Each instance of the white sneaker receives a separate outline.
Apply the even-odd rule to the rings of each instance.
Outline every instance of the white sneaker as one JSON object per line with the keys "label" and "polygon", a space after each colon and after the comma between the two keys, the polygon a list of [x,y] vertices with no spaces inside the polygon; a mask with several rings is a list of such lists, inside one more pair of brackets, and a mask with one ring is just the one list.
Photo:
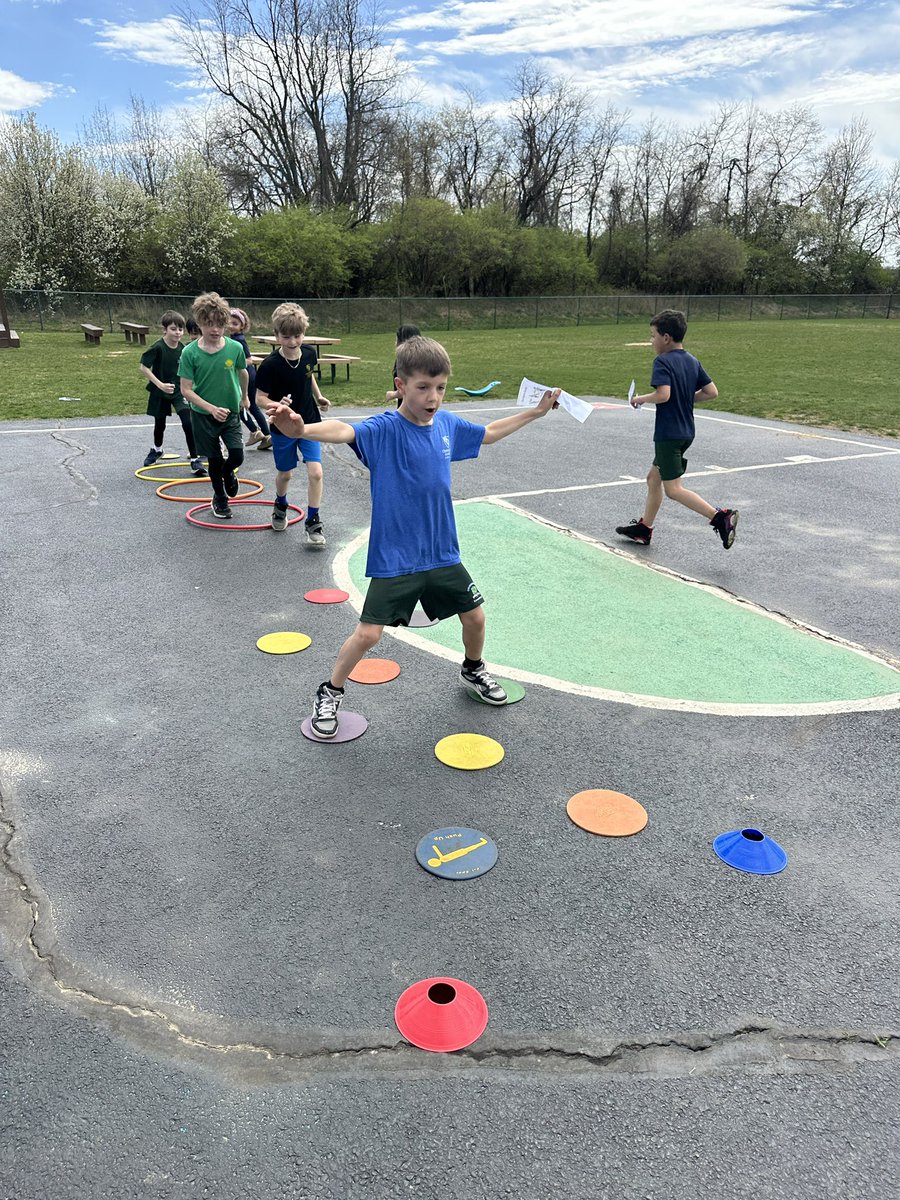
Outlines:
{"label": "white sneaker", "polygon": [[327,544],[321,523],[317,521],[314,523],[305,525],[306,531],[307,543],[311,546],[317,548],[324,548]]}

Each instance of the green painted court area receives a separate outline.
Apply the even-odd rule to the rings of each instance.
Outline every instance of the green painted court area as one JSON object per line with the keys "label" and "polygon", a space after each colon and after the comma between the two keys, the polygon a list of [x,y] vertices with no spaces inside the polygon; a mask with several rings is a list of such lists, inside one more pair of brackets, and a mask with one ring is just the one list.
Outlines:
{"label": "green painted court area", "polygon": [[[488,626],[486,657],[495,667],[546,677],[548,681],[660,699],[722,705],[802,705],[859,701],[894,695],[900,691],[900,671],[852,650],[775,620],[752,606],[737,603],[579,539],[496,504],[480,501],[456,506],[462,558],[485,597]],[[425,641],[458,652],[460,648],[459,622],[454,619],[415,632]],[[365,545],[350,559],[350,574],[359,592],[365,593]]]}

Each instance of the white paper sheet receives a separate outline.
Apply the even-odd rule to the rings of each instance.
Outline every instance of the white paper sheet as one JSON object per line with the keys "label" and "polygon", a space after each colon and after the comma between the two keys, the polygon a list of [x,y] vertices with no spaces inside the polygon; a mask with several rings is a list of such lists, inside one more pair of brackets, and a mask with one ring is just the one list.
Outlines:
{"label": "white paper sheet", "polygon": [[[520,386],[517,401],[517,406],[536,408],[545,392],[552,389],[523,377]],[[558,398],[559,405],[582,424],[593,411],[592,405],[562,390]]]}
{"label": "white paper sheet", "polygon": [[636,381],[632,378],[628,393],[628,399],[629,405],[632,409],[632,411],[640,412],[642,406],[633,406],[631,402],[636,392]]}

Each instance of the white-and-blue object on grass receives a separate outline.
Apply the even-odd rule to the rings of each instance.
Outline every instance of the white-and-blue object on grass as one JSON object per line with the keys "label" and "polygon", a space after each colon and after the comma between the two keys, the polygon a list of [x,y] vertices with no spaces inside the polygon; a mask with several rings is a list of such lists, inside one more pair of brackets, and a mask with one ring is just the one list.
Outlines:
{"label": "white-and-blue object on grass", "polygon": [[470,389],[463,387],[455,387],[454,392],[461,392],[471,397],[478,397],[486,395],[490,390],[499,385],[503,381],[495,380],[485,385],[479,389]]}

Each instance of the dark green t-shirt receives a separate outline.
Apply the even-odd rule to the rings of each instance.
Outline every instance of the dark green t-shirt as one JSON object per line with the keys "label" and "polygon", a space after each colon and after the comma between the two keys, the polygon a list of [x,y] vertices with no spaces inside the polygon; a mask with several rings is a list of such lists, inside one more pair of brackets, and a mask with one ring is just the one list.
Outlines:
{"label": "dark green t-shirt", "polygon": [[180,389],[179,364],[183,348],[180,343],[173,349],[161,338],[141,355],[141,365],[149,369],[157,379],[164,383],[171,383],[175,385],[175,392],[171,395],[167,395],[159,390],[151,381],[147,381],[147,389],[151,396],[172,403],[181,397]]}
{"label": "dark green t-shirt", "polygon": [[[223,349],[211,354],[199,348],[199,341],[188,344],[182,351],[179,368],[179,376],[193,381],[193,390],[209,404],[240,412],[241,387],[238,372],[246,367],[246,359],[242,348],[235,340],[225,337]],[[197,411],[203,411],[192,404],[191,407]]]}

